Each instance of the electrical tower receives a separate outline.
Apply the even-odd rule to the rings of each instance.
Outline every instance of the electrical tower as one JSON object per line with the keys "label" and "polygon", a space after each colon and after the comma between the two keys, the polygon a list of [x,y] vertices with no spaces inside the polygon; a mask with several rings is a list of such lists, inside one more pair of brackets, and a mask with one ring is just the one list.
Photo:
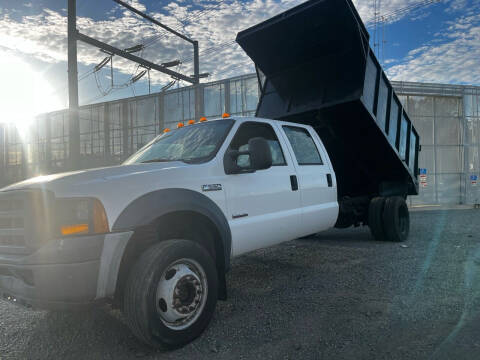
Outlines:
{"label": "electrical tower", "polygon": [[424,7],[440,2],[442,0],[424,0],[386,14],[382,14],[381,8],[382,6],[381,0],[373,0],[373,18],[372,18],[373,36],[372,38],[373,42],[374,53],[381,62],[383,67],[385,60],[385,49],[387,41],[386,36],[386,27],[389,22],[401,16]]}
{"label": "electrical tower", "polygon": [[380,54],[384,55],[385,33],[385,21],[382,19],[384,18],[381,14],[381,0],[373,0],[374,17],[373,20],[373,44],[374,52],[377,58],[380,59]]}

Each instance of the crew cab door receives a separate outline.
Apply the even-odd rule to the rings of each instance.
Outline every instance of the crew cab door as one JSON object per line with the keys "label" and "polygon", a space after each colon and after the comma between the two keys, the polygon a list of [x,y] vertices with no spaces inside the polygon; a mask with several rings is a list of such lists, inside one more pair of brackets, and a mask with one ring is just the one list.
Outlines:
{"label": "crew cab door", "polygon": [[319,138],[310,127],[305,127],[298,125],[287,125],[283,124],[282,128],[288,143],[288,147],[294,159],[294,164],[298,178],[299,189],[301,196],[302,213],[301,218],[301,229],[303,233],[301,236],[307,235],[328,229],[334,225],[338,216],[338,207],[336,185],[336,179],[327,154]]}
{"label": "crew cab door", "polygon": [[[283,138],[278,136],[279,129],[266,122],[249,121],[241,124],[230,142],[227,150],[248,151],[248,143],[251,138],[262,137],[268,141],[273,159],[273,166],[265,170],[259,170],[254,172],[226,175],[224,185],[226,195],[229,221],[232,234],[232,250],[234,256],[253,250],[296,238],[299,231],[301,213],[300,194],[296,185],[292,182],[291,177],[295,176],[295,169]],[[248,168],[249,164],[249,155],[241,155],[236,162],[238,166]]]}

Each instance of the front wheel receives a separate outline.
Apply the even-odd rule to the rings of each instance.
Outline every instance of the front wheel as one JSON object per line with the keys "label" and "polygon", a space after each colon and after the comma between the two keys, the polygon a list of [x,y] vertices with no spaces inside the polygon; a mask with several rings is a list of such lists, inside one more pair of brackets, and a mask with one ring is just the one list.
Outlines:
{"label": "front wheel", "polygon": [[213,258],[205,249],[196,243],[186,240],[168,240],[148,248],[140,257],[129,274],[124,295],[124,312],[129,326],[133,332],[140,340],[153,347],[179,347],[191,341],[200,335],[208,325],[214,312],[218,296],[218,279],[217,272]]}

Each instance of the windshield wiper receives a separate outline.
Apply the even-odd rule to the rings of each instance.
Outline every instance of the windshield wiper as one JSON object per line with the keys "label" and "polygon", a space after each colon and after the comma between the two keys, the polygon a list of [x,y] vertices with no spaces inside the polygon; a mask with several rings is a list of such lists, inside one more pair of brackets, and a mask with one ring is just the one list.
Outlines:
{"label": "windshield wiper", "polygon": [[177,161],[179,160],[165,159],[160,158],[156,159],[153,159],[140,162],[143,163],[147,163],[164,162],[168,162]]}
{"label": "windshield wiper", "polygon": [[184,162],[188,164],[193,164],[200,163],[204,162],[206,158],[209,158],[205,156],[202,157],[186,159],[181,159],[180,161]]}

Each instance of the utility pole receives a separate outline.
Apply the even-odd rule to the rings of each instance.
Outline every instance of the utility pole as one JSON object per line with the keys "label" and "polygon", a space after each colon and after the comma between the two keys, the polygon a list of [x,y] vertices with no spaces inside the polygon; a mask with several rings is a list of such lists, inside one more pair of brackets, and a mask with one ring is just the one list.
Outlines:
{"label": "utility pole", "polygon": [[79,108],[78,89],[77,49],[76,24],[76,0],[68,0],[68,76],[69,98],[69,109],[68,113],[69,119],[69,159],[71,168],[79,168],[80,152]]}
{"label": "utility pole", "polygon": [[200,81],[199,61],[199,46],[198,41],[194,41],[193,43],[194,51],[194,84],[198,85]]}
{"label": "utility pole", "polygon": [[204,108],[203,100],[202,95],[200,84],[199,61],[199,48],[198,41],[193,41],[194,53],[194,85],[195,91],[194,89],[195,97],[195,120],[199,120],[204,114],[203,108]]}

